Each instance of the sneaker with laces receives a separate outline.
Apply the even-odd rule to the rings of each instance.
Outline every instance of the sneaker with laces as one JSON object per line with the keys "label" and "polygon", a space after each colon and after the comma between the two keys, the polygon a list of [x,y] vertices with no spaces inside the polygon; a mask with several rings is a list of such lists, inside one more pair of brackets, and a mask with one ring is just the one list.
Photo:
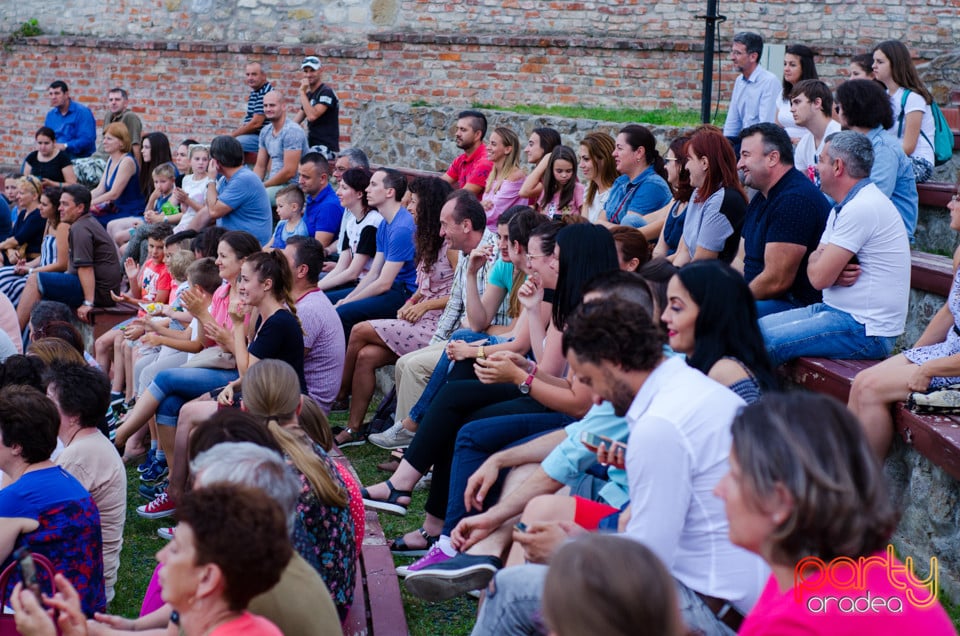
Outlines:
{"label": "sneaker with laces", "polygon": [[147,450],[147,454],[144,462],[137,466],[137,472],[141,474],[147,471],[150,467],[156,460],[156,449],[151,448]]}
{"label": "sneaker with laces", "polygon": [[145,484],[141,484],[138,489],[140,496],[148,500],[152,500],[161,493],[166,491],[169,485],[169,480],[164,480],[156,484],[151,485]]}
{"label": "sneaker with laces", "polygon": [[175,529],[172,527],[162,527],[157,530],[157,535],[161,538],[169,541],[173,539]]}
{"label": "sneaker with laces", "polygon": [[140,475],[140,481],[147,483],[155,482],[159,481],[167,476],[169,472],[167,462],[164,460],[155,459],[152,465]]}
{"label": "sneaker with laces", "polygon": [[428,601],[440,601],[452,599],[472,590],[484,588],[497,571],[503,567],[499,558],[493,556],[462,554],[423,567],[415,571],[408,570],[404,585],[411,594]]}
{"label": "sneaker with laces", "polygon": [[380,433],[370,434],[367,438],[369,442],[378,447],[389,450],[408,447],[416,435],[404,428],[401,423],[396,423],[388,429]]}
{"label": "sneaker with laces", "polygon": [[448,555],[435,543],[424,556],[408,566],[402,566],[395,568],[399,577],[407,577],[410,573],[416,572],[433,565],[439,564],[454,558]]}
{"label": "sneaker with laces", "polygon": [[148,519],[157,519],[170,516],[175,513],[176,507],[172,499],[169,497],[167,492],[162,492],[151,502],[137,508],[137,514],[141,517]]}

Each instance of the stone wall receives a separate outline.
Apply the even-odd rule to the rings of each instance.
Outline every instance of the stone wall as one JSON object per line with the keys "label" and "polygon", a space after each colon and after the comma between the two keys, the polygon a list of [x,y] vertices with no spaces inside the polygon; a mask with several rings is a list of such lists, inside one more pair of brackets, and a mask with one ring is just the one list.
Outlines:
{"label": "stone wall", "polygon": [[[481,33],[501,36],[562,34],[593,37],[604,36],[642,41],[651,39],[702,40],[704,25],[695,16],[704,12],[704,4],[667,0],[653,3],[636,0],[548,0],[474,0],[466,3],[443,0],[182,0],[123,0],[106,5],[98,0],[34,0],[30,2],[4,2],[0,8],[0,33],[10,33],[27,20],[37,19],[45,33],[101,37],[294,43],[365,43],[367,34],[387,28],[422,33]],[[953,34],[960,31],[960,15],[952,5],[941,0],[912,0],[908,3],[883,0],[808,2],[738,0],[721,3],[721,10],[729,19],[721,25],[721,36],[728,39],[735,31],[754,30],[777,42],[793,41],[856,48],[878,39],[901,38],[921,49],[943,50],[953,45]]]}

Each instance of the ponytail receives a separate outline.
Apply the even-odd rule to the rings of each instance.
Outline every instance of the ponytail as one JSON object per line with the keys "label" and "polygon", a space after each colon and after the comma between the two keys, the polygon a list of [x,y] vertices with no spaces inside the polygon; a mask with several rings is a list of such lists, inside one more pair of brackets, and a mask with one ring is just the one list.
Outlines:
{"label": "ponytail", "polygon": [[[328,505],[344,508],[348,505],[349,500],[347,492],[343,485],[335,481],[323,465],[319,458],[307,445],[305,441],[281,426],[279,417],[273,415],[266,420],[267,429],[281,448],[283,452],[291,461],[298,471],[302,473],[307,479],[319,500]],[[290,418],[295,417],[291,413]]]}

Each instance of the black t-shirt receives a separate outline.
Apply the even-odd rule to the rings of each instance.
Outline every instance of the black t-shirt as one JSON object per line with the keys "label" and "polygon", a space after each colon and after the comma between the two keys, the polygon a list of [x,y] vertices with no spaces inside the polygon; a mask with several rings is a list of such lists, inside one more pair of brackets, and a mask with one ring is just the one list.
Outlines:
{"label": "black t-shirt", "polygon": [[308,121],[308,142],[310,146],[322,145],[332,151],[339,151],[339,101],[333,90],[325,84],[321,84],[315,91],[306,95],[313,106],[320,104],[327,106],[327,110],[315,121]]}
{"label": "black t-shirt", "polygon": [[248,347],[248,352],[260,360],[268,358],[281,360],[290,364],[297,373],[299,380],[301,393],[305,394],[307,390],[304,375],[304,344],[302,327],[297,319],[288,310],[281,309],[268,318],[265,322],[258,318],[254,339]]}
{"label": "black t-shirt", "polygon": [[40,162],[37,151],[33,151],[25,158],[25,163],[31,166],[31,174],[39,179],[48,179],[60,183],[64,182],[63,168],[72,165],[71,158],[64,152],[59,152],[51,159],[45,162]]}

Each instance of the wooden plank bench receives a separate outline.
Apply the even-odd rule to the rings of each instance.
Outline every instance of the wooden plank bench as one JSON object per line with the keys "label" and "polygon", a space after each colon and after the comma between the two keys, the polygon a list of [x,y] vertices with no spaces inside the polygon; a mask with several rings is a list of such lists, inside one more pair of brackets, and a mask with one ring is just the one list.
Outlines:
{"label": "wooden plank bench", "polygon": [[946,208],[953,195],[957,193],[957,184],[950,183],[932,182],[928,182],[916,184],[920,206]]}
{"label": "wooden plank bench", "polygon": [[[358,559],[353,603],[343,625],[345,636],[379,635],[383,636],[404,635],[408,632],[398,578],[393,559],[376,512],[368,509],[365,513],[365,523],[363,543]],[[339,464],[345,465],[354,471],[348,460],[336,446],[329,455]]]}
{"label": "wooden plank bench", "polygon": [[[960,481],[960,416],[919,415],[908,410],[904,403],[898,403],[893,409],[895,428],[906,444],[911,445],[921,454],[956,479]],[[789,382],[812,391],[829,395],[845,403],[848,401],[850,388],[857,373],[876,364],[875,360],[833,360],[822,358],[801,358],[783,365],[779,371]],[[915,252],[912,256],[911,286],[947,297],[952,281],[952,266],[950,258]]]}

